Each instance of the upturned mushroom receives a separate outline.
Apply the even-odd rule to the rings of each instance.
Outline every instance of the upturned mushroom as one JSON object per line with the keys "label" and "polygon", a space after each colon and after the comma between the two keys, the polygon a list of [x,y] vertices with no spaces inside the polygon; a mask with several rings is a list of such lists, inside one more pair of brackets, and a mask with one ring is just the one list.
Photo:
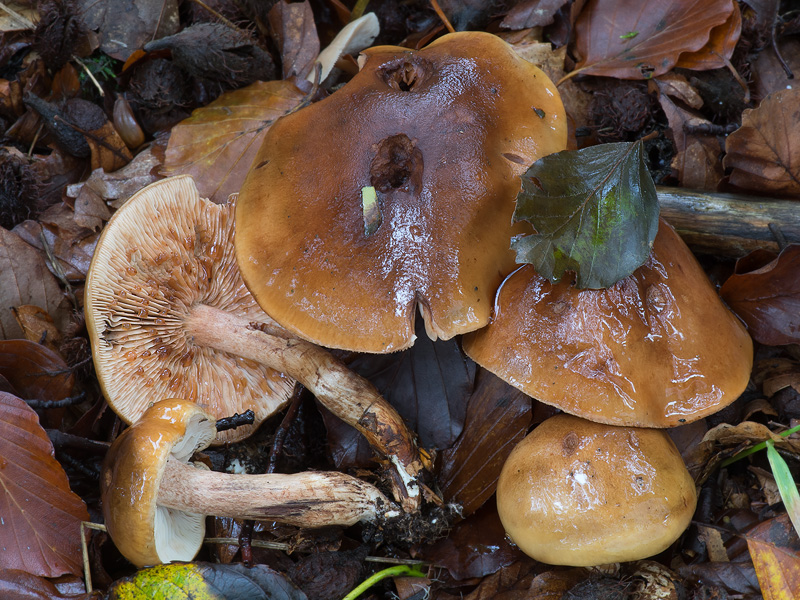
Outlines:
{"label": "upturned mushroom", "polygon": [[[409,511],[419,506],[419,491],[415,479],[421,468],[415,442],[399,415],[368,381],[352,372],[328,352],[283,331],[259,308],[243,285],[233,254],[233,208],[201,199],[191,177],[182,176],[160,181],[133,195],[109,221],[97,246],[86,284],[85,312],[98,378],[110,405],[126,423],[136,422],[154,398],[181,397],[196,402],[216,418],[251,408],[256,411],[256,425],[284,404],[296,377],[331,411],[363,433],[373,447],[397,467],[392,479],[397,496]],[[237,439],[229,435],[216,441]]]}
{"label": "upturned mushroom", "polygon": [[501,38],[484,32],[448,34],[418,52],[398,47],[374,47],[363,52],[360,72],[330,97],[278,120],[269,130],[242,187],[237,203],[236,255],[245,283],[266,312],[285,328],[303,338],[328,347],[380,353],[405,349],[413,343],[415,313],[418,306],[431,339],[446,338],[482,327],[488,321],[495,289],[515,264],[508,240],[517,231],[510,226],[522,173],[540,157],[566,147],[566,118],[556,88],[541,70],[519,57]]}
{"label": "upturned mushroom", "polygon": [[101,477],[102,506],[107,529],[121,553],[136,566],[192,560],[201,546],[204,536],[206,515],[266,520],[310,528],[334,525],[347,526],[397,514],[397,508],[374,487],[356,478],[337,472],[309,472],[294,474],[241,475],[213,472],[200,463],[188,462],[194,452],[204,449],[216,437],[215,418],[196,404],[181,400],[163,400],[149,407],[137,422],[123,432],[112,445],[104,461]]}
{"label": "upturned mushroom", "polygon": [[528,265],[520,268],[505,280],[497,293],[492,324],[463,338],[464,351],[476,362],[534,398],[572,414],[597,422],[623,426],[670,427],[704,418],[734,401],[747,387],[753,360],[752,341],[743,326],[721,301],[696,259],[672,228],[662,220],[649,260],[631,275],[605,290],[577,290],[567,277],[553,285]]}
{"label": "upturned mushroom", "polygon": [[668,435],[662,430],[610,426],[587,421],[567,414],[559,414],[545,421],[515,447],[503,467],[497,487],[497,508],[506,532],[522,551],[537,560],[551,564],[585,566],[642,559],[659,553],[669,547],[689,525],[696,506],[696,489],[679,453]]}

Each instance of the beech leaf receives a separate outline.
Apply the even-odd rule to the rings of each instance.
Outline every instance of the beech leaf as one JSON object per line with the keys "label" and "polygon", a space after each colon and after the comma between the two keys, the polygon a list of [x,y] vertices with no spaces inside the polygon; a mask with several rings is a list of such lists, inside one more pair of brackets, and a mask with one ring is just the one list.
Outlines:
{"label": "beech leaf", "polygon": [[53,446],[39,423],[36,413],[21,400],[10,394],[0,392],[0,549],[0,568],[21,570],[46,577],[55,577],[66,573],[77,574],[82,573],[80,538],[80,523],[90,518],[82,500],[70,490],[66,475],[53,455]]}
{"label": "beech leaf", "polygon": [[546,156],[535,163],[522,177],[522,190],[517,199],[514,221],[527,220],[538,233],[514,238],[511,246],[517,253],[517,263],[531,263],[539,274],[556,283],[567,270],[576,272],[578,288],[605,288],[628,276],[647,259],[657,232],[659,209],[655,187],[644,163],[641,142],[599,145],[575,151],[564,151]]}
{"label": "beech leaf", "polygon": [[781,516],[762,522],[749,531],[746,537],[749,550],[764,600],[779,600],[796,597],[797,590],[800,589],[800,545],[797,541],[797,536],[791,532],[791,526],[786,515]]}
{"label": "beech leaf", "polygon": [[777,258],[766,265],[751,272],[733,275],[725,282],[720,290],[720,295],[735,313],[747,324],[751,336],[760,343],[768,345],[782,345],[800,343],[800,256],[800,244],[789,244]]}
{"label": "beech leaf", "polygon": [[732,0],[665,0],[658,2],[642,2],[638,0],[592,0],[584,8],[575,24],[576,51],[580,59],[573,74],[579,73],[628,79],[648,79],[665,73],[673,68],[682,54],[700,51],[709,43],[712,29],[727,22],[733,10]]}
{"label": "beech leaf", "polygon": [[758,108],[745,110],[742,115],[742,126],[726,138],[726,154],[723,164],[726,169],[733,168],[729,181],[738,187],[761,194],[771,194],[785,196],[800,196],[800,89],[787,89],[772,94],[762,101]]}
{"label": "beech leaf", "polygon": [[208,563],[173,563],[140,570],[132,576],[120,580],[113,585],[108,594],[108,600],[149,600],[155,598],[163,598],[193,600],[307,600],[306,595],[295,586],[286,576],[260,564],[249,567],[239,564],[224,565]]}
{"label": "beech leaf", "polygon": [[255,82],[245,88],[226,93],[210,104],[193,112],[192,116],[180,123],[172,129],[161,174],[169,176],[183,174],[193,175],[200,195],[218,203],[225,202],[230,194],[238,192],[266,133],[273,122],[300,104],[305,94],[290,81]]}

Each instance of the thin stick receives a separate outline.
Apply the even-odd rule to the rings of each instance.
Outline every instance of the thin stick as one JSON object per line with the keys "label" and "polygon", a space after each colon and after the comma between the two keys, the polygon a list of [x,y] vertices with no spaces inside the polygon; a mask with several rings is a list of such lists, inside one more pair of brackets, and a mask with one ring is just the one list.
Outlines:
{"label": "thin stick", "polygon": [[80,527],[81,540],[85,585],[87,594],[91,594],[93,590],[92,584],[87,541],[86,543],[85,529],[89,529],[103,532],[107,532],[105,525],[82,521]]}
{"label": "thin stick", "polygon": [[27,156],[29,159],[32,157],[35,146],[39,138],[45,123],[40,123],[40,124],[35,134],[29,149]]}
{"label": "thin stick", "polygon": [[105,93],[101,85],[94,75],[85,63],[79,58],[73,55],[72,58],[74,60],[81,66],[86,73],[89,78],[93,83],[98,90],[101,97],[105,97]]}
{"label": "thin stick", "polygon": [[444,25],[448,32],[452,33],[456,32],[454,28],[436,0],[430,0],[431,6]]}

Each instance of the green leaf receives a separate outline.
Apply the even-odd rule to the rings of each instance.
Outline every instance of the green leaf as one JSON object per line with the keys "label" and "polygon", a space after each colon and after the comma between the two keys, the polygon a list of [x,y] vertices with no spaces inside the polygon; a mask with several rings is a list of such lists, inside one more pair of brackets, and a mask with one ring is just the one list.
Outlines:
{"label": "green leaf", "polygon": [[301,591],[285,576],[262,564],[247,568],[240,564],[227,565],[207,563],[174,563],[142,569],[130,577],[119,580],[109,589],[108,600],[307,600],[306,595]]}
{"label": "green leaf", "polygon": [[647,260],[658,228],[659,207],[655,187],[644,163],[641,142],[599,145],[576,151],[564,151],[541,158],[522,177],[522,190],[517,198],[514,221],[527,220],[538,233],[514,237],[511,246],[517,253],[517,263],[531,263],[540,274],[553,282],[559,281],[566,270],[577,274],[577,287],[597,289],[609,287],[630,274]]}
{"label": "green leaf", "polygon": [[796,531],[800,534],[800,494],[787,464],[783,458],[775,448],[772,440],[766,441],[768,459],[780,494],[787,511],[789,517]]}

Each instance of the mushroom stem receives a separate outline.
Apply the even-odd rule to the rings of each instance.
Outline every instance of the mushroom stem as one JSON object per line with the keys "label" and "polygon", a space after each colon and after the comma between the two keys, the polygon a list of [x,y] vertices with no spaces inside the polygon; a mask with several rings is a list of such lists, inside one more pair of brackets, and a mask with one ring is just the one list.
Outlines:
{"label": "mushroom stem", "polygon": [[361,521],[371,521],[391,508],[391,502],[373,486],[356,478],[337,472],[307,472],[295,474],[240,475],[215,472],[193,466],[170,456],[167,462],[158,492],[157,502],[160,506],[198,514],[261,520],[272,520],[301,527],[314,528],[333,525],[349,526]]}
{"label": "mushroom stem", "polygon": [[210,347],[259,362],[295,378],[310,390],[333,414],[354,427],[366,437],[371,446],[390,460],[396,469],[392,483],[394,496],[407,512],[417,511],[421,500],[416,478],[422,469],[417,448],[408,429],[400,416],[369,381],[357,375],[323,348],[293,337],[285,330],[250,322],[229,312],[198,303],[185,321],[195,344]]}

